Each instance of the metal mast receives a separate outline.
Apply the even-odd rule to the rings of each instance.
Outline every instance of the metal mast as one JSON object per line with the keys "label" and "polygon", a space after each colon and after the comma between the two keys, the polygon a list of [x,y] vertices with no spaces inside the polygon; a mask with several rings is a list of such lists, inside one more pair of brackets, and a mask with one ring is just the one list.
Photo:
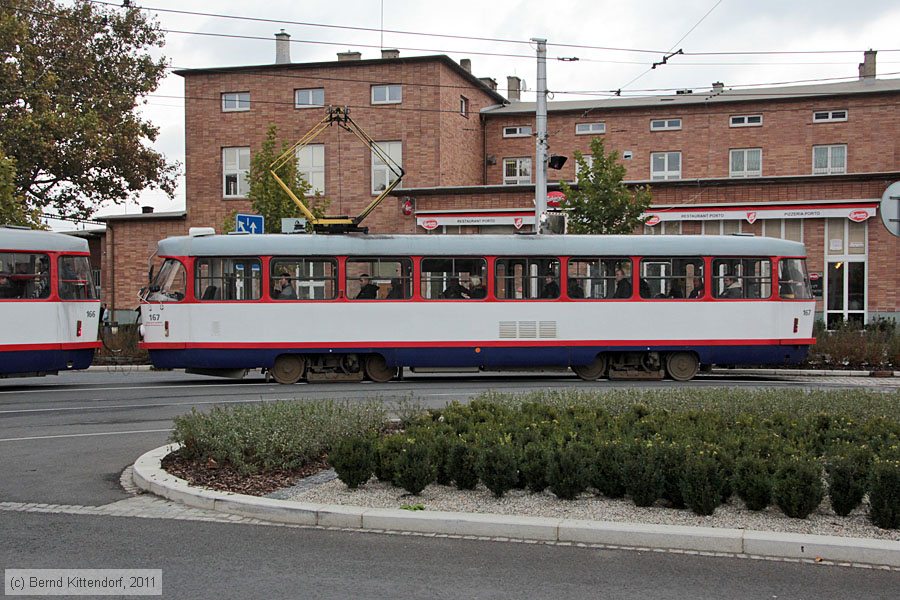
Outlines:
{"label": "metal mast", "polygon": [[546,69],[546,39],[539,38],[530,39],[537,44],[537,76],[536,127],[536,144],[535,171],[536,175],[535,196],[535,233],[541,233],[543,223],[542,218],[546,216],[547,200],[548,154],[547,125],[547,92]]}

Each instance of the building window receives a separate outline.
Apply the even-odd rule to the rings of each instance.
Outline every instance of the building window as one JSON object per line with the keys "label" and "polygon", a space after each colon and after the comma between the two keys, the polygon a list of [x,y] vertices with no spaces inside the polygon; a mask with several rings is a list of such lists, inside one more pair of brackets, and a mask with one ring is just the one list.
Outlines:
{"label": "building window", "polygon": [[527,137],[532,135],[532,126],[509,126],[503,128],[503,138],[522,137]]}
{"label": "building window", "polygon": [[728,220],[722,221],[720,220],[702,221],[702,235],[728,235],[741,232],[743,220]]}
{"label": "building window", "polygon": [[250,92],[230,92],[221,94],[222,106],[222,112],[248,111],[250,108]]}
{"label": "building window", "polygon": [[[372,193],[377,194],[386,189],[396,179],[398,175],[391,166],[385,162],[379,154],[373,151],[372,156]],[[399,140],[390,142],[376,142],[379,147],[384,154],[397,165],[402,167],[402,144]]]}
{"label": "building window", "polygon": [[680,235],[682,232],[681,221],[664,221],[654,226],[644,225],[644,235]]}
{"label": "building window", "polygon": [[847,172],[847,147],[844,143],[837,145],[813,146],[813,174],[842,174]]}
{"label": "building window", "polygon": [[762,221],[762,235],[766,237],[779,238],[799,242],[803,241],[802,219],[768,219]]}
{"label": "building window", "polygon": [[592,176],[592,169],[594,158],[592,154],[585,154],[581,156],[585,165],[583,169],[580,164],[576,162],[576,182],[578,177],[589,178]]}
{"label": "building window", "polygon": [[757,148],[755,149],[734,149],[730,151],[730,167],[729,174],[731,178],[748,177],[758,177],[762,175],[761,160],[761,149]]}
{"label": "building window", "polygon": [[762,126],[762,122],[763,118],[762,115],[735,115],[730,117],[730,127],[749,127]]}
{"label": "building window", "polygon": [[832,110],[830,111],[815,111],[813,114],[813,123],[834,122],[848,121],[848,110]]}
{"label": "building window", "polygon": [[681,152],[659,152],[657,153],[651,153],[651,180],[657,180],[681,179]]}
{"label": "building window", "polygon": [[606,131],[606,127],[605,122],[596,122],[594,123],[580,123],[576,124],[576,135],[597,134],[604,134]]}
{"label": "building window", "polygon": [[650,131],[682,130],[682,119],[678,118],[674,119],[655,119],[650,121]]}
{"label": "building window", "polygon": [[402,103],[402,86],[398,84],[392,84],[390,85],[373,85],[371,88],[371,104],[385,104]]}
{"label": "building window", "polygon": [[227,198],[245,198],[249,189],[248,174],[250,163],[250,147],[230,147],[222,149],[223,175],[223,196]]}
{"label": "building window", "polygon": [[321,107],[324,106],[324,88],[314,88],[312,89],[299,89],[295,90],[295,108]]}
{"label": "building window", "polygon": [[459,105],[460,109],[460,114],[468,119],[469,105],[469,101],[465,96],[460,96],[460,101]]}
{"label": "building window", "polygon": [[504,159],[504,171],[503,184],[507,185],[530,184],[532,172],[532,160],[529,156],[524,158],[516,158]]}
{"label": "building window", "polygon": [[310,194],[324,194],[325,188],[325,146],[320,144],[305,146],[297,150],[297,161],[298,175],[302,176],[306,182],[311,185]]}

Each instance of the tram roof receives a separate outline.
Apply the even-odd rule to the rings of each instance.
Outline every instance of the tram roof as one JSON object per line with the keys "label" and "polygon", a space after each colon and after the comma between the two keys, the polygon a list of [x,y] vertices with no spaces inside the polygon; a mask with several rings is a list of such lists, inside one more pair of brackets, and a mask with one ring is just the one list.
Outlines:
{"label": "tram roof", "polygon": [[87,240],[69,235],[45,231],[14,228],[0,225],[0,250],[15,250],[69,252],[87,252],[89,248]]}
{"label": "tram roof", "polygon": [[478,254],[495,256],[530,255],[590,256],[594,255],[689,256],[708,255],[735,256],[739,255],[762,256],[806,256],[803,243],[774,238],[746,236],[648,235],[621,235],[599,236],[577,235],[369,235],[356,234],[340,235],[270,235],[223,235],[170,237],[158,243],[159,254],[163,256],[286,256],[297,255],[320,256],[348,255],[445,256]]}

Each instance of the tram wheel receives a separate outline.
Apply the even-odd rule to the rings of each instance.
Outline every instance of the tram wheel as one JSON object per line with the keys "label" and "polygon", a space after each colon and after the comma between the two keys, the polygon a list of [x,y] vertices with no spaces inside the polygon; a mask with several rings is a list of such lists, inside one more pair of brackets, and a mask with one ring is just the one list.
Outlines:
{"label": "tram wheel", "polygon": [[687,381],[693,378],[697,373],[699,369],[699,360],[695,354],[688,352],[679,352],[670,354],[666,358],[666,370],[671,378],[677,381]]}
{"label": "tram wheel", "polygon": [[606,372],[606,358],[602,355],[597,355],[592,363],[585,365],[571,366],[574,373],[583,380],[588,381],[594,381],[603,376]]}
{"label": "tram wheel", "polygon": [[273,368],[271,369],[271,373],[274,380],[280,384],[293,384],[298,382],[304,374],[306,365],[305,359],[301,356],[297,355],[281,355],[276,358]]}
{"label": "tram wheel", "polygon": [[371,354],[366,358],[365,365],[365,374],[373,381],[379,383],[384,383],[389,381],[395,377],[397,373],[397,369],[388,366],[383,356],[379,354]]}

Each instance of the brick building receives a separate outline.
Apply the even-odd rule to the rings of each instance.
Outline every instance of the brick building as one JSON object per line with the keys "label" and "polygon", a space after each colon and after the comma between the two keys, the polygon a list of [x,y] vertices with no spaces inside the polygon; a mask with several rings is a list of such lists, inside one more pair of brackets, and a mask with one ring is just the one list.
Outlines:
{"label": "brick building", "polygon": [[[874,75],[874,53],[867,53],[858,82],[732,91],[721,85],[664,96],[548,103],[548,140],[553,153],[589,152],[591,137],[602,136],[607,148],[618,151],[631,183],[651,185],[654,205],[644,234],[713,234],[739,232],[801,240],[806,244],[810,269],[824,286],[819,309],[831,324],[841,319],[868,320],[875,316],[900,316],[899,238],[892,236],[879,218],[878,205],[887,187],[900,177],[900,80],[877,80]],[[473,77],[468,60],[458,64],[446,56],[400,58],[396,51],[383,51],[380,59],[363,60],[359,53],[341,53],[336,62],[290,63],[281,40],[276,65],[180,71],[185,80],[187,211],[106,217],[105,300],[123,313],[133,308],[157,240],[168,235],[184,235],[191,226],[220,226],[232,211],[249,211],[245,177],[251,153],[263,142],[269,123],[277,125],[280,139],[295,142],[325,115],[324,105],[349,106],[353,119],[407,171],[400,187],[365,222],[373,233],[489,233],[527,231],[534,225],[534,103],[518,102],[520,81],[509,77],[508,100],[497,93],[495,81]],[[388,172],[354,136],[332,125],[297,156],[301,172],[330,202],[330,214],[357,215],[387,183]],[[550,171],[550,181],[575,179],[575,160],[570,160],[561,171]]]}

